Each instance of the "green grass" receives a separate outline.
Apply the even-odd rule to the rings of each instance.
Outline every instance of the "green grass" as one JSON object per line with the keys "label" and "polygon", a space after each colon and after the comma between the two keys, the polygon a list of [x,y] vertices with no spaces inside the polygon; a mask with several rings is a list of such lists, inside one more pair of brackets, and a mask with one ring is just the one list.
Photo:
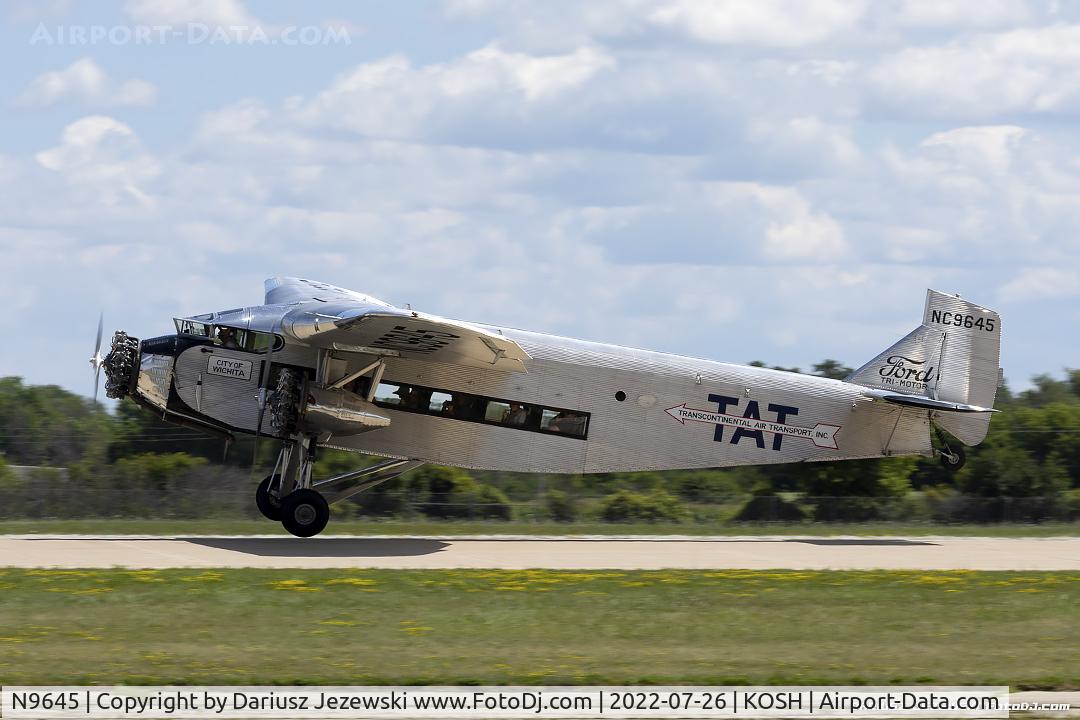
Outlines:
{"label": "green grass", "polygon": [[[1080,535],[1080,523],[945,525],[902,523],[702,524],[686,523],[582,523],[471,521],[383,521],[341,520],[332,518],[326,532],[332,534],[369,535],[374,534],[440,536],[456,535],[511,534],[560,535],[575,534],[604,535],[659,534],[712,535],[861,535],[870,536],[893,535],[924,535],[1038,537]],[[46,520],[0,520],[0,534],[58,533],[164,535],[214,534],[230,535],[261,534],[286,534],[279,524],[264,520],[216,520],[124,519]]]}
{"label": "green grass", "polygon": [[0,683],[7,684],[246,684],[634,684],[859,684],[863,683],[1010,684],[1015,688],[1080,689],[1080,575],[1069,573],[710,571],[576,572],[572,571],[178,570],[156,571],[90,570],[81,571],[0,569]]}

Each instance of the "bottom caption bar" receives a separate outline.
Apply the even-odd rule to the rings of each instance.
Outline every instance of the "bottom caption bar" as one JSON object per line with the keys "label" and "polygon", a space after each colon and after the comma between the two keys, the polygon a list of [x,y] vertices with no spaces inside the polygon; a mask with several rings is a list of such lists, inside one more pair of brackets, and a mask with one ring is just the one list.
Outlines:
{"label": "bottom caption bar", "polygon": [[354,719],[404,717],[415,718],[879,718],[1008,718],[1010,693],[1007,686],[936,687],[924,686],[864,687],[665,687],[643,686],[605,687],[570,686],[536,687],[339,687],[269,686],[247,687],[124,686],[16,687],[0,688],[0,716],[6,720],[68,718],[115,719],[119,718]]}

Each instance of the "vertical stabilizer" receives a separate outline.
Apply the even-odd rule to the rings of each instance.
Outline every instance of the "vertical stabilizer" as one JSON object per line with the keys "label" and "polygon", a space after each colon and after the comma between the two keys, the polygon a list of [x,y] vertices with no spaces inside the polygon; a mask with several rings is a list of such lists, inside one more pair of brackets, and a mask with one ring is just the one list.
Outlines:
{"label": "vertical stabilizer", "polygon": [[[953,296],[928,289],[922,324],[847,378],[848,382],[886,391],[972,406],[992,408],[998,384],[1001,323],[998,313]],[[973,445],[984,440],[989,424],[989,414],[964,414],[945,411],[932,411],[932,421],[966,444]]]}

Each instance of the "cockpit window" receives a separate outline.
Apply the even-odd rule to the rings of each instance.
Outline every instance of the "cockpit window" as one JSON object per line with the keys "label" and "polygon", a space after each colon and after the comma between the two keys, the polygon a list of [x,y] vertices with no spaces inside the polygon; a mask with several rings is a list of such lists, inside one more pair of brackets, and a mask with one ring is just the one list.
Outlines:
{"label": "cockpit window", "polygon": [[216,325],[211,336],[215,343],[227,349],[232,349],[250,352],[264,352],[272,346],[275,351],[284,346],[283,338],[273,334],[248,330],[222,325]]}
{"label": "cockpit window", "polygon": [[206,323],[185,319],[175,319],[174,321],[178,334],[185,334],[206,337],[210,336],[210,326]]}
{"label": "cockpit window", "polygon": [[211,339],[215,344],[228,349],[233,349],[251,352],[265,352],[272,343],[275,351],[281,349],[284,345],[283,338],[274,334],[247,330],[225,325],[215,325],[191,319],[175,319],[175,324],[178,334],[194,335]]}

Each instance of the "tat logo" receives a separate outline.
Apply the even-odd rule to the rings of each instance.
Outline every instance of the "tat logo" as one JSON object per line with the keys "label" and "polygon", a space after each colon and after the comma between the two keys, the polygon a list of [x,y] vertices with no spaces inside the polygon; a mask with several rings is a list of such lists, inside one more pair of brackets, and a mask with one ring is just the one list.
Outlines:
{"label": "tat logo", "polygon": [[759,449],[765,449],[765,433],[772,434],[771,450],[780,452],[784,437],[808,438],[818,447],[837,449],[835,435],[842,427],[819,423],[812,428],[787,423],[788,418],[799,414],[799,408],[771,403],[767,404],[767,412],[775,414],[775,420],[761,419],[759,401],[749,401],[741,415],[727,412],[729,408],[738,408],[740,399],[711,393],[708,401],[718,404],[718,412],[688,408],[686,403],[667,409],[666,413],[684,425],[688,421],[715,424],[713,441],[724,442],[724,427],[734,428],[728,443],[737,445],[745,438],[752,439]]}
{"label": "tat logo", "polygon": [[926,364],[926,360],[917,360],[901,355],[891,355],[886,360],[886,364],[879,369],[879,374],[883,379],[883,384],[911,388],[925,389],[926,385],[935,378],[935,369],[932,364],[925,368],[921,367]]}

